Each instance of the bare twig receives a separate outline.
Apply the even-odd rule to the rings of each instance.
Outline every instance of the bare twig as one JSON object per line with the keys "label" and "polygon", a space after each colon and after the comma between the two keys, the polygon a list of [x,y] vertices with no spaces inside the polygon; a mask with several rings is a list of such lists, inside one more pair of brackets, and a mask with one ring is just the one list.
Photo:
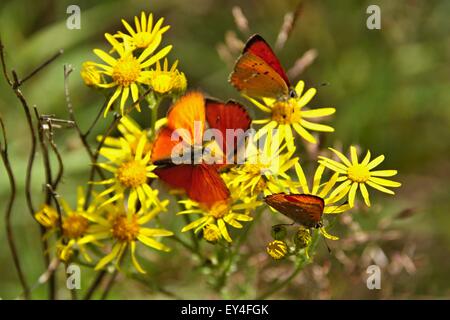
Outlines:
{"label": "bare twig", "polygon": [[9,178],[10,186],[11,193],[9,199],[5,212],[5,222],[7,238],[13,259],[14,264],[22,287],[24,296],[27,300],[31,298],[30,290],[25,276],[22,269],[16,245],[14,239],[12,227],[11,222],[11,218],[12,210],[16,195],[16,187],[15,178],[11,166],[9,159],[8,152],[8,145],[5,126],[2,118],[0,115],[0,124],[4,142],[3,145],[0,141],[0,151],[3,162]]}
{"label": "bare twig", "polygon": [[107,95],[102,107],[99,110],[91,125],[90,125],[88,129],[83,135],[86,140],[88,136],[89,136],[96,124],[103,114],[106,107],[112,95],[112,93],[109,93],[111,94]]}
{"label": "bare twig", "polygon": [[[26,172],[25,193],[27,205],[30,213],[33,219],[36,220],[34,216],[35,212],[32,200],[31,188],[32,170],[36,152],[36,135],[29,106],[24,96],[19,88],[19,79],[14,69],[11,73],[13,77],[12,81],[8,74],[4,52],[4,47],[0,38],[0,58],[4,76],[7,82],[19,100],[25,113],[28,127],[30,131],[31,139],[31,145]],[[47,267],[50,263],[50,258],[48,252],[48,241],[44,239],[42,242],[42,246],[44,261]],[[49,282],[49,296],[52,300],[55,294],[55,280],[53,276]],[[46,231],[44,227],[40,225],[40,230],[41,238],[43,238]]]}
{"label": "bare twig", "polygon": [[22,85],[22,84],[31,78],[55,60],[61,55],[65,52],[63,51],[65,50],[61,49],[60,50],[36,68],[26,76],[22,79],[18,80],[16,84],[18,86]]}
{"label": "bare twig", "polygon": [[108,272],[104,269],[99,272],[89,288],[87,292],[83,298],[85,300],[90,300],[97,289],[102,282],[107,273]]}
{"label": "bare twig", "polygon": [[[75,116],[72,103],[70,97],[69,85],[68,80],[69,80],[69,76],[73,70],[70,65],[64,65],[64,84],[66,100],[67,110],[68,108],[69,116],[70,120],[74,123],[74,126],[81,141],[89,156],[92,163],[96,163],[96,158],[94,158],[94,154],[91,149],[87,140],[87,135],[83,134],[82,131],[77,122]],[[99,167],[95,166],[92,169],[96,170],[99,175],[104,179],[106,178],[103,173]],[[97,122],[94,120],[94,124]],[[105,107],[103,106],[102,110]]]}
{"label": "bare twig", "polygon": [[100,299],[103,300],[105,300],[109,294],[112,288],[119,273],[119,272],[118,268],[116,268],[113,273],[108,280],[106,284],[106,286],[102,294]]}

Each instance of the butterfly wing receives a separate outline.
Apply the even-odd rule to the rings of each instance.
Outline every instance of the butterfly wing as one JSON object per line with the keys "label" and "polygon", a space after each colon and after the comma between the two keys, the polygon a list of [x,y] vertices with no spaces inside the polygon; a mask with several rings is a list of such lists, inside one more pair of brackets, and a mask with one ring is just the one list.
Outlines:
{"label": "butterfly wing", "polygon": [[[202,143],[202,139],[205,126],[205,103],[203,94],[195,91],[186,94],[179,99],[170,109],[167,116],[168,120],[167,126],[173,130],[181,129],[179,132],[184,141],[192,145],[195,143],[200,144]],[[195,141],[191,141],[193,137]]]}
{"label": "butterfly wing", "polygon": [[215,167],[210,165],[201,164],[195,166],[192,175],[192,183],[190,188],[187,192],[189,197],[195,201],[205,204],[210,208],[214,203],[227,200],[230,196],[229,191],[224,182],[217,171]]}
{"label": "butterfly wing", "polygon": [[173,130],[166,126],[160,129],[154,142],[152,148],[151,159],[154,163],[159,161],[171,159],[172,149],[181,141],[172,140],[171,138]]}
{"label": "butterfly wing", "polygon": [[[226,103],[211,99],[206,99],[206,119],[210,127],[219,130],[222,136],[221,147],[224,154],[228,159],[224,159],[224,163],[234,163],[234,156],[243,145],[245,141],[245,137],[243,133],[250,128],[251,123],[251,119],[248,113],[243,106],[238,103],[233,101],[229,101]],[[235,130],[242,129],[242,132],[235,135],[234,136]],[[227,136],[234,139],[227,144],[227,137]],[[227,129],[233,130],[227,134]],[[233,133],[233,137],[229,135]]]}
{"label": "butterfly wing", "polygon": [[247,42],[243,51],[245,53],[250,52],[264,60],[271,68],[281,76],[288,87],[290,86],[289,80],[282,66],[277,57],[269,45],[260,35],[256,34],[251,37]]}
{"label": "butterfly wing", "polygon": [[177,189],[183,189],[192,200],[206,205],[211,207],[215,202],[227,200],[229,196],[229,191],[214,167],[202,164],[198,165],[175,165],[156,169],[155,172],[159,177],[162,180],[172,188]]}
{"label": "butterfly wing", "polygon": [[234,70],[230,76],[230,81],[233,86],[242,93],[252,97],[264,97],[277,98],[288,95],[290,84],[285,72],[276,56],[270,47],[258,34],[249,39],[245,47],[242,55],[238,58]]}
{"label": "butterfly wing", "polygon": [[324,200],[321,198],[313,195],[299,194],[290,194],[280,193],[278,194],[270,195],[265,198],[266,203],[283,214],[290,218],[294,221],[308,228],[317,227],[320,223],[324,208]]}

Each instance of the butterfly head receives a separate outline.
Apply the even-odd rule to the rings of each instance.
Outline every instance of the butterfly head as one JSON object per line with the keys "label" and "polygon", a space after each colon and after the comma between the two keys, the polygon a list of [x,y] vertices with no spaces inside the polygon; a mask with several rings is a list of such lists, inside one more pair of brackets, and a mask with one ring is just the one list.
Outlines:
{"label": "butterfly head", "polygon": [[294,88],[290,88],[289,91],[289,98],[294,98],[294,99],[298,97],[296,90]]}

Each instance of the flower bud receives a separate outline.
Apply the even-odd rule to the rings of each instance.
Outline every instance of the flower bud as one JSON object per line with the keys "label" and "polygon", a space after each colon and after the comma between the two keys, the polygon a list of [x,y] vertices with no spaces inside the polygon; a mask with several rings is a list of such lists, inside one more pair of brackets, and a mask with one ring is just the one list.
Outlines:
{"label": "flower bud", "polygon": [[203,238],[207,241],[213,243],[217,242],[221,237],[221,234],[219,228],[214,224],[207,224],[203,229]]}
{"label": "flower bud", "polygon": [[305,227],[300,227],[294,236],[294,242],[296,246],[297,250],[303,249],[309,246],[311,242],[312,238],[309,229],[303,228]]}
{"label": "flower bud", "polygon": [[286,237],[287,233],[286,227],[282,225],[274,225],[271,230],[271,234],[274,240],[282,240]]}
{"label": "flower bud", "polygon": [[274,259],[277,260],[284,258],[287,254],[288,252],[288,248],[287,244],[283,241],[278,240],[274,240],[268,244],[266,249],[268,254]]}

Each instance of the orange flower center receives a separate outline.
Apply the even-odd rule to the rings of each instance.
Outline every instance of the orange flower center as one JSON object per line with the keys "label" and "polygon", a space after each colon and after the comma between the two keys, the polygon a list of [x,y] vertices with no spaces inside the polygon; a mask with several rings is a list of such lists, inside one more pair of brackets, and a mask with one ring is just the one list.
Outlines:
{"label": "orange flower center", "polygon": [[140,228],[137,216],[133,214],[130,218],[123,214],[116,217],[113,222],[112,227],[112,231],[113,237],[123,242],[130,242],[136,240],[139,233]]}
{"label": "orange flower center", "polygon": [[295,99],[290,99],[287,101],[279,101],[275,103],[272,107],[272,120],[273,120],[280,124],[290,124],[299,122],[301,119],[301,111],[297,104]]}
{"label": "orange flower center", "polygon": [[117,178],[122,185],[129,188],[135,188],[147,182],[147,177],[146,166],[135,160],[131,160],[122,164],[117,170]]}
{"label": "orange flower center", "polygon": [[141,70],[140,64],[138,60],[130,54],[118,59],[116,64],[113,69],[112,76],[113,79],[116,84],[123,87],[127,87],[131,84],[135,82],[138,78],[140,74]]}
{"label": "orange flower center", "polygon": [[349,179],[355,182],[362,183],[366,182],[370,177],[370,172],[367,168],[367,167],[360,164],[356,164],[358,165],[353,165],[349,167],[347,171],[347,175]]}
{"label": "orange flower center", "polygon": [[210,215],[214,217],[216,219],[222,219],[228,213],[230,208],[229,207],[228,203],[225,201],[222,201],[215,203],[209,211]]}
{"label": "orange flower center", "polygon": [[63,231],[63,235],[71,239],[75,239],[81,237],[85,233],[88,228],[89,224],[87,219],[82,216],[78,214],[72,214],[65,218],[64,218],[62,227]]}

